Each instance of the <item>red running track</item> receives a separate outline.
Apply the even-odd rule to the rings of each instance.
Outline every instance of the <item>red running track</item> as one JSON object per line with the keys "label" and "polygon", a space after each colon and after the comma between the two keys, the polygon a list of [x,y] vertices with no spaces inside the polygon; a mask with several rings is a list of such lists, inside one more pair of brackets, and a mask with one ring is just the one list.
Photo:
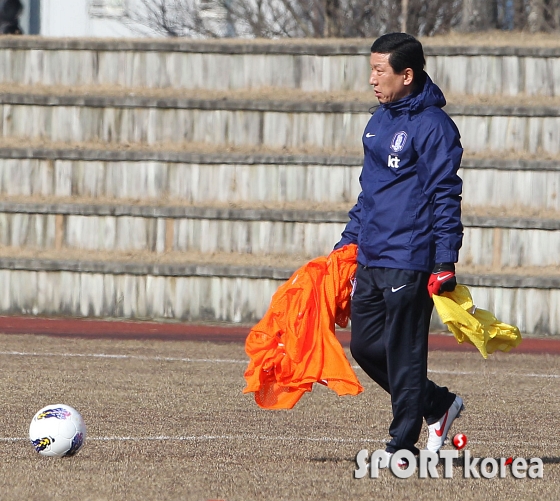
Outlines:
{"label": "red running track", "polygon": [[[99,339],[123,339],[177,341],[183,340],[243,343],[251,327],[220,324],[161,323],[144,321],[120,321],[71,318],[51,318],[16,316],[0,316],[0,333],[11,334],[31,334],[64,337]],[[521,344],[512,351],[516,353],[528,353],[560,355],[560,339],[524,338]],[[458,351],[477,351],[472,345],[459,344],[452,335],[431,333],[429,340],[429,350]],[[349,345],[350,335],[349,330],[337,330],[337,337],[344,347]]]}

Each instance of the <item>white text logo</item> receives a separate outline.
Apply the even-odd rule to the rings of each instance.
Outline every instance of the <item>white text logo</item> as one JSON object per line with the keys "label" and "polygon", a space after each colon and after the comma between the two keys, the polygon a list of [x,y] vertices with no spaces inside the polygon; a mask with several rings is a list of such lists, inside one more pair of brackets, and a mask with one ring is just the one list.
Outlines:
{"label": "white text logo", "polygon": [[[354,472],[354,478],[359,479],[364,478],[369,470],[370,478],[378,478],[380,469],[389,468],[396,477],[404,479],[413,476],[418,469],[418,478],[440,478],[436,467],[440,459],[443,463],[443,478],[453,478],[453,460],[459,459],[459,450],[441,450],[439,454],[426,450],[421,450],[418,458],[409,450],[399,450],[390,456],[383,450],[376,450],[370,456],[367,449],[361,449],[356,456],[356,464],[357,468]],[[528,477],[532,479],[543,478],[544,470],[542,458],[532,458],[528,460],[524,458],[481,458],[471,457],[470,451],[464,450],[463,478],[506,478],[509,470],[514,478],[520,479]],[[398,464],[403,462],[407,463],[404,468]]]}
{"label": "white text logo", "polygon": [[393,155],[389,155],[388,158],[388,167],[397,169],[399,166],[400,158],[397,156]]}

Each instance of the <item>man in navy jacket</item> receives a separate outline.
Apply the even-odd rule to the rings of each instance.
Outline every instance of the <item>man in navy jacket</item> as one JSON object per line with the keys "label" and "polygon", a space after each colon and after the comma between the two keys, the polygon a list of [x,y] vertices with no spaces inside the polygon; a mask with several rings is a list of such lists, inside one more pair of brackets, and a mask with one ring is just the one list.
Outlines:
{"label": "man in navy jacket", "polygon": [[463,407],[463,400],[444,387],[439,387],[427,378],[427,354],[429,323],[433,306],[431,295],[456,288],[455,265],[462,242],[461,205],[462,180],[457,175],[463,152],[457,127],[442,108],[446,103],[443,94],[424,71],[425,61],[422,46],[414,37],[403,33],[391,33],[381,37],[372,44],[370,58],[371,72],[370,83],[380,104],[368,122],[363,135],[364,163],[360,179],[362,189],[356,204],[349,213],[349,221],[336,248],[351,243],[358,244],[358,263],[351,313],[352,332],[351,353],[365,372],[391,395],[393,418],[389,431],[392,438],[385,449],[391,454],[402,449],[419,454],[416,446],[424,418],[429,426],[427,449],[436,452],[442,447],[451,424]]}

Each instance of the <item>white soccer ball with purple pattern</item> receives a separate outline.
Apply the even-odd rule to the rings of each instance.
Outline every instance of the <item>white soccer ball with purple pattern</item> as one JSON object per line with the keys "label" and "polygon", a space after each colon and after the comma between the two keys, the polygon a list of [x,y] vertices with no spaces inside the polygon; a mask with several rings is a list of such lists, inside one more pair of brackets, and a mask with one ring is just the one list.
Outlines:
{"label": "white soccer ball with purple pattern", "polygon": [[73,456],[81,449],[85,441],[86,435],[86,428],[82,417],[77,410],[67,405],[61,404],[47,406],[39,410],[32,419],[29,430],[29,437],[33,446],[38,453],[45,456],[60,457]]}

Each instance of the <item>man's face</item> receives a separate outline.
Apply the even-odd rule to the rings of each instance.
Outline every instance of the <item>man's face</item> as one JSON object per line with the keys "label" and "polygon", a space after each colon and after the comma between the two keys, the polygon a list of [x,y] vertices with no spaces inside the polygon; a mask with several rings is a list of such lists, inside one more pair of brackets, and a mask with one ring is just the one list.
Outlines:
{"label": "man's face", "polygon": [[400,74],[395,73],[389,62],[389,58],[390,54],[375,53],[371,53],[370,59],[371,73],[369,82],[373,87],[377,98],[381,104],[393,102],[403,98],[411,93],[413,88],[412,82],[413,78],[413,72],[409,67]]}

